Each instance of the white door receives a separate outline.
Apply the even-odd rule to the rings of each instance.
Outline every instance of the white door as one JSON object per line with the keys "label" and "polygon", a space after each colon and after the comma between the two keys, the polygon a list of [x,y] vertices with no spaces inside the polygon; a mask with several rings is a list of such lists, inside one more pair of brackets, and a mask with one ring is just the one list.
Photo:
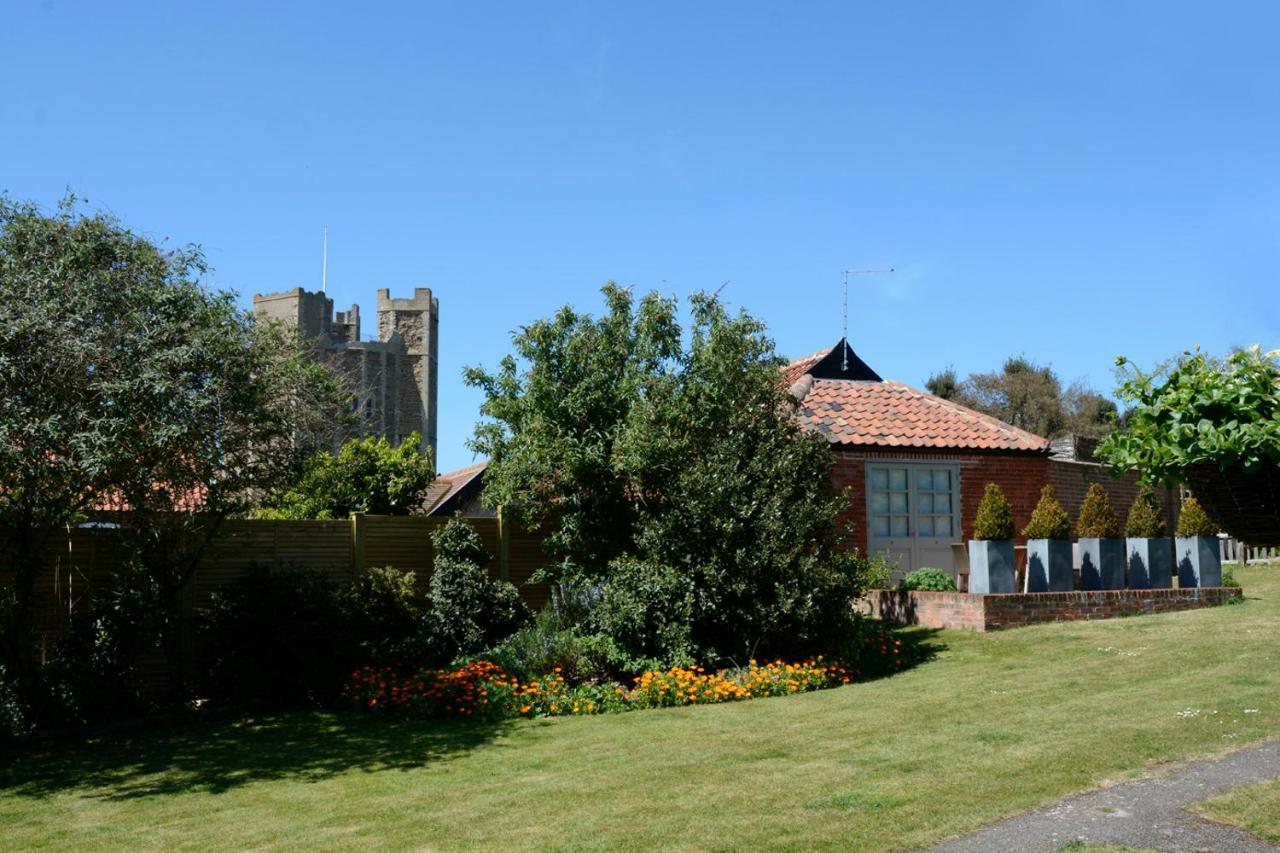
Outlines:
{"label": "white door", "polygon": [[894,566],[890,581],[895,583],[909,571],[926,566],[940,568],[954,575],[955,568],[950,545],[959,537],[960,522],[959,480],[957,467],[953,465],[935,465],[896,462],[867,465],[868,544],[871,554],[884,553]]}

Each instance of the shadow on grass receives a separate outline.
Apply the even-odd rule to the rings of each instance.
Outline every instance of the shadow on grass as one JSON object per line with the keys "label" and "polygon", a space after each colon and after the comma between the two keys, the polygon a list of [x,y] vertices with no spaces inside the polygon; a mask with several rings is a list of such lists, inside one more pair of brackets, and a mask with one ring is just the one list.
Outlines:
{"label": "shadow on grass", "polygon": [[859,664],[859,681],[869,681],[894,675],[912,669],[933,659],[949,647],[938,639],[941,629],[922,626],[904,625],[887,622],[876,622],[876,632],[868,641],[866,656]]}
{"label": "shadow on grass", "polygon": [[191,723],[160,730],[73,743],[61,742],[0,749],[0,793],[9,796],[40,797],[71,790],[83,790],[103,800],[121,800],[190,792],[220,793],[247,783],[269,780],[318,781],[352,771],[410,770],[437,763],[490,742],[505,730],[507,723],[410,721],[323,712],[299,712],[222,722]]}

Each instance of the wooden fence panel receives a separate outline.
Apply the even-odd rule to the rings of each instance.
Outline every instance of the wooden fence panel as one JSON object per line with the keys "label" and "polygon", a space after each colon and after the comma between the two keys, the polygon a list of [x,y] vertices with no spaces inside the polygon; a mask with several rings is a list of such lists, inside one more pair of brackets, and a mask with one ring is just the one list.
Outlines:
{"label": "wooden fence panel", "polygon": [[546,585],[529,583],[530,577],[547,563],[548,558],[542,546],[542,537],[521,529],[514,525],[510,525],[508,552],[508,580],[515,585],[526,602],[536,611],[549,603],[550,591]]}
{"label": "wooden fence panel", "polygon": [[[415,572],[420,591],[428,584],[434,557],[431,534],[446,523],[447,519],[365,516],[360,519],[326,520],[227,520],[221,525],[182,597],[185,617],[207,603],[212,592],[238,583],[255,565],[269,570],[298,569],[321,573],[338,581],[348,581],[355,572],[388,565]],[[128,557],[120,531],[109,528],[71,528],[55,536],[47,548],[46,567],[37,580],[35,624],[38,635],[46,646],[63,630],[71,613],[91,592],[106,587]],[[507,576],[531,608],[541,608],[549,599],[547,587],[527,584],[529,577],[547,561],[539,536],[511,527],[506,538]],[[493,577],[501,577],[502,529],[498,518],[467,518],[494,560],[486,567]],[[160,659],[148,660],[150,667],[162,666]]]}

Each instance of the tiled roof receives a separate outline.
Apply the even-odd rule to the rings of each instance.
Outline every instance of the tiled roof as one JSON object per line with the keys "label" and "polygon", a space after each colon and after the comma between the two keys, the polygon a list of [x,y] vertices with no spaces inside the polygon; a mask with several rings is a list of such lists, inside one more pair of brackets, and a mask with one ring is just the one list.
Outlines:
{"label": "tiled roof", "polygon": [[488,464],[487,460],[452,472],[438,475],[425,493],[421,505],[423,511],[430,515],[439,514],[456,509],[449,504],[461,491],[482,475]]}
{"label": "tiled roof", "polygon": [[826,353],[818,353],[790,363],[785,373],[793,395],[797,400],[797,417],[804,427],[824,433],[833,444],[852,446],[1047,452],[1048,440],[986,415],[897,382],[815,378],[806,374]]}

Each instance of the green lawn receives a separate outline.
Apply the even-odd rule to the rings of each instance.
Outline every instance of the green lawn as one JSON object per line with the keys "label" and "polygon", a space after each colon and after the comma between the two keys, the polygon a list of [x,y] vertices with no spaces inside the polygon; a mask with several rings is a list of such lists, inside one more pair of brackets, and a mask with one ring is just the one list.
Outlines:
{"label": "green lawn", "polygon": [[641,847],[726,848],[753,845],[871,849],[920,846],[1115,778],[1138,775],[1155,762],[1220,752],[1280,734],[1280,570],[1253,567],[1237,573],[1249,600],[1241,606],[1101,622],[1041,626],[985,635],[912,629],[908,637],[935,650],[935,658],[893,678],[800,696],[589,718],[566,718],[488,726],[389,722],[316,713],[196,726],[21,752],[0,765],[0,835],[8,849],[45,845],[62,848],[249,847]]}
{"label": "green lawn", "polygon": [[1240,827],[1268,842],[1280,844],[1280,779],[1230,791],[1195,806],[1191,809],[1207,819]]}

